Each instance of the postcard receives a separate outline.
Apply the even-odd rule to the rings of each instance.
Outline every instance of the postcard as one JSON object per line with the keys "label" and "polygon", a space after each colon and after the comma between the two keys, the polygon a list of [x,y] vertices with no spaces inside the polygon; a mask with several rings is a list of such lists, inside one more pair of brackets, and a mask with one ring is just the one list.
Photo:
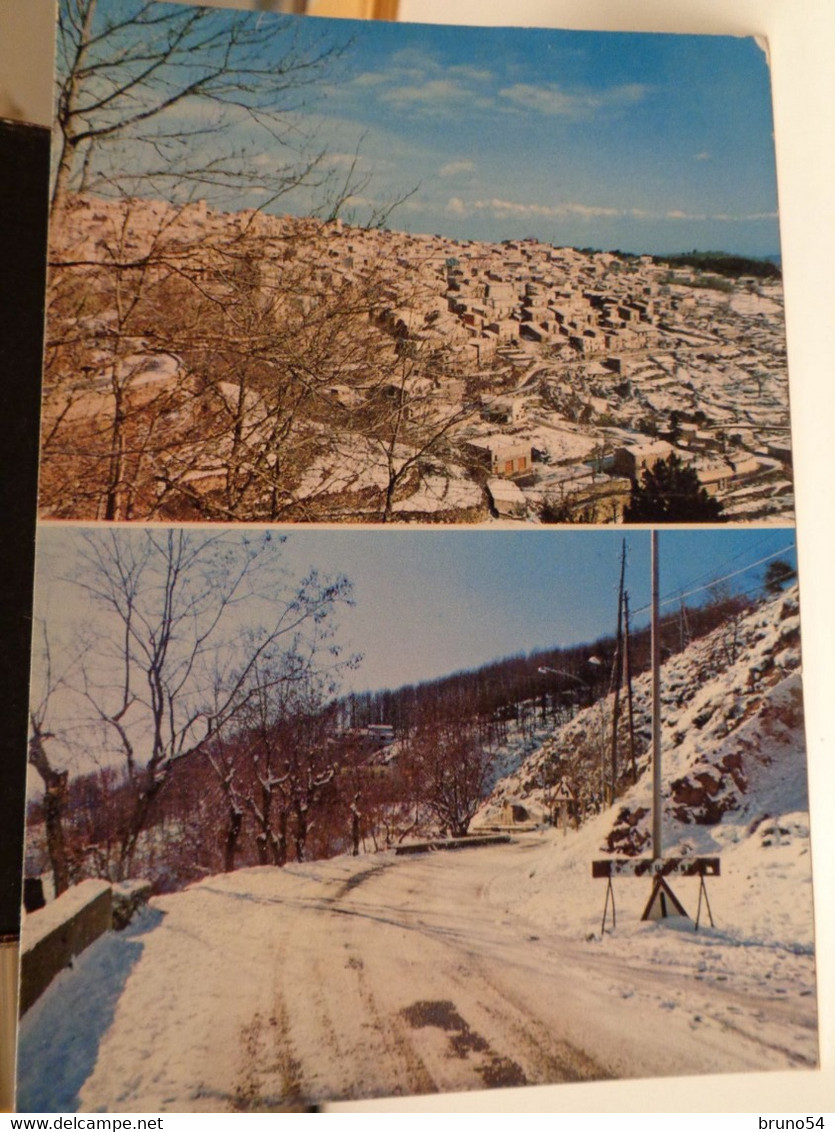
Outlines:
{"label": "postcard", "polygon": [[754,38],[360,23],[118,0],[59,2],[32,672],[17,1109],[31,1112],[285,1112],[343,1102],[528,1086],[817,1068],[819,1035],[788,379],[768,60]]}
{"label": "postcard", "polygon": [[18,1104],[23,1111],[295,1111],[331,1101],[529,1085],[815,1067],[818,1059],[810,845],[793,530],[739,528],[512,532],[295,530],[282,541],[269,530],[43,525],[40,534],[32,761],[46,787],[30,803],[26,871],[41,888],[24,925]]}
{"label": "postcard", "polygon": [[794,521],[793,480],[769,74],[764,52],[754,39],[358,23],[154,6],[152,13],[120,0],[61,6],[40,491],[41,517],[79,521],[563,523]]}

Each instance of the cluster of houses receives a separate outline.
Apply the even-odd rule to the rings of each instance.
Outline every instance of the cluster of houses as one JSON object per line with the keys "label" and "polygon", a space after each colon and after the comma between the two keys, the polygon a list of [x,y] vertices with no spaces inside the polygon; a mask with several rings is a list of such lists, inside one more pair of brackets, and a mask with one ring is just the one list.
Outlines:
{"label": "cluster of houses", "polygon": [[[276,217],[256,211],[222,215],[195,201],[169,218],[160,202],[107,202],[78,198],[66,223],[68,242],[99,252],[107,231],[126,230],[116,222],[129,207],[131,250],[141,251],[161,228],[186,243],[231,228],[259,244],[261,279],[280,278],[290,258],[297,278],[304,281],[290,301],[314,308],[318,295],[350,281],[374,281],[374,321],[404,353],[430,351],[443,360],[432,381],[439,414],[452,412],[480,389],[480,399],[456,431],[463,465],[484,485],[492,511],[505,517],[532,518],[546,497],[568,500],[579,512],[593,510],[598,521],[617,521],[640,472],[673,450],[694,466],[704,488],[727,499],[742,491],[736,519],[786,516],[792,507],[785,344],[780,283],[748,281],[712,290],[709,278],[678,277],[653,259],[554,247],[530,240],[489,243],[360,228],[308,218]],[[349,376],[332,390],[337,403],[353,408],[362,398],[362,382]]]}

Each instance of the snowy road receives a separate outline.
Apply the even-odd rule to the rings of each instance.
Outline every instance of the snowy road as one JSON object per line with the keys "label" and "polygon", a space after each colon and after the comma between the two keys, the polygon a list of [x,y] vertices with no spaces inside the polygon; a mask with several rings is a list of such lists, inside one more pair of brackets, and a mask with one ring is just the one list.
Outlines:
{"label": "snowy road", "polygon": [[[340,1100],[571,1081],[813,1068],[818,1062],[811,856],[799,664],[797,595],[783,595],[753,611],[740,628],[732,661],[721,628],[667,663],[663,692],[665,775],[693,799],[668,798],[663,816],[665,854],[719,856],[722,875],[708,882],[715,925],[694,932],[691,920],[641,923],[649,879],[616,878],[617,929],[599,935],[605,886],[592,879],[590,862],[612,849],[612,836],[646,828],[652,795],[647,773],[620,797],[616,809],[589,816],[579,829],[517,832],[512,843],[404,858],[384,853],[218,875],[156,900],[129,929],[99,938],[37,1001],[21,1021],[18,1106],[23,1111],[270,1111]],[[490,826],[508,800],[525,798],[542,771],[545,747],[523,762],[521,744],[510,773],[477,820]],[[581,712],[558,734],[563,751],[582,745],[589,718]],[[692,915],[699,895],[697,879],[675,877],[674,891]],[[648,679],[635,684],[636,715],[648,719]],[[718,823],[702,812],[708,795],[725,809]]]}
{"label": "snowy road", "polygon": [[[510,911],[508,892],[557,863],[560,843],[535,835],[506,846],[402,858],[386,854],[229,874],[155,901],[149,929],[102,941],[105,947],[130,947],[130,971],[123,971],[113,1018],[92,1040],[76,1103],[80,1111],[271,1111],[342,1099],[595,1079],[810,1066],[815,1060],[814,1001],[802,987],[814,973],[810,955],[751,956],[745,948],[728,949],[728,940],[655,925],[634,925],[602,940],[584,926],[569,935],[550,929],[549,904],[559,921],[561,872],[554,872],[548,900],[531,920]],[[31,1027],[48,1031],[53,1048],[59,1042],[47,1003],[34,1007]],[[588,879],[589,921],[598,923],[603,892]],[[801,965],[778,989],[767,971],[785,962]],[[78,980],[104,967],[93,946],[87,966],[66,976]],[[577,891],[566,896],[576,923]],[[83,1022],[75,1012],[75,1039]]]}

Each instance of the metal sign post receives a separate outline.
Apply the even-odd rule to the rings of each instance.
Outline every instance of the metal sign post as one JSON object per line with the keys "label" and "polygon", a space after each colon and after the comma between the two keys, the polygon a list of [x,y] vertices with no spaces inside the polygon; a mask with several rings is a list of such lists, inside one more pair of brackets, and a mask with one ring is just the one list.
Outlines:
{"label": "metal sign post", "polygon": [[615,924],[615,907],[612,880],[613,876],[653,877],[653,885],[649,901],[643,913],[642,920],[653,920],[675,915],[689,918],[683,906],[674,895],[666,878],[673,875],[686,876],[698,876],[700,880],[698,909],[694,930],[698,930],[703,896],[712,927],[714,923],[706,889],[705,877],[720,875],[720,859],[716,857],[678,857],[665,859],[631,858],[609,858],[592,862],[592,877],[598,879],[607,878],[607,889],[601,929],[601,935],[605,930],[609,902],[611,898],[613,928]]}
{"label": "metal sign post", "polygon": [[719,858],[663,857],[662,832],[661,717],[660,679],[660,652],[658,542],[657,531],[651,530],[652,583],[651,592],[652,727],[652,858],[611,858],[592,862],[592,877],[608,879],[601,934],[605,931],[610,898],[612,905],[612,922],[615,927],[615,907],[612,880],[613,875],[652,876],[653,882],[650,896],[641,920],[657,920],[672,916],[688,917],[684,908],[673,892],[666,878],[674,874],[700,877],[699,899],[695,929],[698,930],[703,896],[712,927],[713,919],[704,882],[706,876],[720,876]]}

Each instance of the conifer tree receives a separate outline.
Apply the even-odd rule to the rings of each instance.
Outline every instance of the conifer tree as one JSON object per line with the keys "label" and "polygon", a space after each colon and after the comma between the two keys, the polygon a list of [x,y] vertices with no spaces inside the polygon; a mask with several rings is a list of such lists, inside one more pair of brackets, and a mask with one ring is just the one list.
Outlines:
{"label": "conifer tree", "polygon": [[669,457],[644,470],[640,482],[633,483],[630,501],[624,510],[624,522],[681,523],[697,523],[722,521],[722,503],[710,496],[700,483],[696,471],[683,463],[676,453],[671,453]]}

